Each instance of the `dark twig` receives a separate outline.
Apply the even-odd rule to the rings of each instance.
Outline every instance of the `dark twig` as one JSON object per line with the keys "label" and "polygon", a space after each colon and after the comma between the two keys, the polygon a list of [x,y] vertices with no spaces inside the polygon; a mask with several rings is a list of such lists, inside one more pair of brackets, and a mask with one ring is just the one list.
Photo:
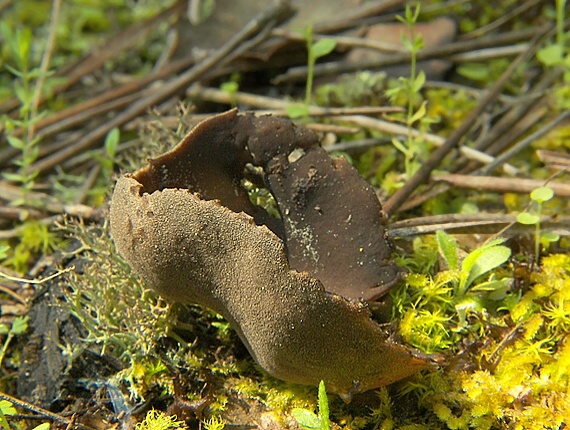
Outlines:
{"label": "dark twig", "polygon": [[460,141],[489,105],[496,99],[506,83],[519,65],[530,58],[538,48],[539,42],[545,34],[550,33],[554,26],[550,26],[544,31],[535,37],[531,43],[528,50],[517,57],[510,65],[464,121],[460,125],[449,137],[443,145],[437,149],[412,178],[407,181],[404,186],[395,192],[384,205],[384,210],[387,215],[393,214],[418,187],[429,179],[432,171],[438,167],[447,154],[457,147]]}
{"label": "dark twig", "polygon": [[[432,234],[439,230],[444,230],[455,233],[471,233],[475,232],[482,233],[495,234],[499,229],[508,227],[510,232],[515,233],[530,233],[534,231],[534,226],[517,223],[516,215],[494,214],[483,213],[479,214],[449,214],[414,218],[402,221],[398,221],[390,224],[388,228],[389,237],[405,237],[416,236],[419,234]],[[560,217],[555,220],[547,216],[541,218],[541,228],[545,231],[555,231],[561,235],[570,236],[570,217]]]}

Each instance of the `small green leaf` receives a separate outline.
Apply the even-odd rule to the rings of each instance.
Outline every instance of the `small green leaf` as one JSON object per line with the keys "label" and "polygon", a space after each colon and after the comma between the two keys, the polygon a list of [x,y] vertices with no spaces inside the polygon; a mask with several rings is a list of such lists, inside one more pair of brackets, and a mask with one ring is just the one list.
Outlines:
{"label": "small green leaf", "polygon": [[469,79],[476,81],[483,81],[489,79],[489,69],[487,64],[477,63],[470,63],[459,66],[456,71],[461,75]]}
{"label": "small green leaf", "polygon": [[5,64],[4,67],[10,72],[17,77],[23,77],[24,73],[9,65],[10,64]]}
{"label": "small green leaf", "polygon": [[26,59],[29,57],[32,40],[32,33],[30,27],[26,27],[21,30],[17,30],[16,36],[18,43],[18,50],[17,54],[18,58],[22,59]]}
{"label": "small green leaf", "polygon": [[423,36],[420,32],[419,34],[415,35],[414,39],[413,40],[414,51],[417,52],[423,48],[424,47]]}
{"label": "small green leaf", "polygon": [[0,426],[5,430],[10,430],[11,428],[6,418],[5,419],[5,415],[14,415],[16,412],[15,408],[13,407],[12,403],[9,402],[5,400],[0,400]]}
{"label": "small green leaf", "polygon": [[116,155],[116,151],[120,140],[120,129],[116,127],[109,131],[106,137],[104,145],[107,156],[112,159]]}
{"label": "small green leaf", "polygon": [[414,46],[412,42],[409,38],[405,33],[402,33],[401,38],[401,42],[404,48],[409,52],[413,52],[414,50]]}
{"label": "small green leaf", "polygon": [[544,186],[546,187],[540,187],[532,191],[530,195],[531,199],[539,203],[542,203],[551,199],[554,195],[554,194],[553,190],[549,187]]}
{"label": "small green leaf", "polygon": [[[488,248],[484,248],[474,260],[468,273],[469,273],[463,285],[462,291],[465,292],[476,278],[500,266],[508,260],[511,254],[511,250],[505,246],[495,246]],[[466,257],[465,262],[470,256],[471,254]]]}
{"label": "small green leaf", "polygon": [[425,71],[421,70],[416,77],[413,82],[412,86],[412,90],[415,92],[419,92],[425,84],[426,78]]}
{"label": "small green leaf", "polygon": [[297,421],[300,426],[310,429],[319,429],[321,425],[321,422],[318,416],[314,413],[308,410],[300,408],[295,408],[291,411],[293,416]]}
{"label": "small green leaf", "polygon": [[[5,179],[11,182],[20,183],[25,181],[25,177],[19,174],[15,173],[3,172],[2,175]],[[14,201],[10,204],[15,205]]]}
{"label": "small green leaf", "polygon": [[319,384],[318,393],[318,401],[320,422],[320,426],[321,430],[330,430],[329,412],[329,408],[328,399],[326,392],[324,381],[321,380]]}
{"label": "small green leaf", "polygon": [[0,400],[0,411],[5,415],[15,415],[17,412],[12,403],[6,400]]}
{"label": "small green leaf", "polygon": [[14,93],[15,91],[16,96],[20,101],[22,105],[20,108],[22,118],[26,114],[29,109],[29,107],[33,100],[34,95],[33,91],[31,91],[27,88],[24,87],[20,81],[16,81],[13,85]]}
{"label": "small green leaf", "polygon": [[550,66],[560,64],[563,60],[563,51],[562,47],[557,44],[553,44],[555,45],[550,45],[543,48],[538,51],[536,55],[537,59],[545,65]]}
{"label": "small green leaf", "polygon": [[336,45],[336,41],[332,39],[328,38],[324,38],[319,40],[312,45],[312,53],[314,60],[327,55],[331,53],[335,49]]}
{"label": "small green leaf", "polygon": [[27,330],[29,317],[27,316],[20,316],[15,318],[12,324],[11,331],[14,335],[18,335],[23,333]]}
{"label": "small green leaf", "polygon": [[527,212],[522,212],[517,215],[517,221],[521,224],[528,225],[532,225],[536,224],[540,221],[540,217],[537,215],[531,214]]}
{"label": "small green leaf", "polygon": [[50,428],[50,423],[43,423],[35,427],[34,428],[33,430],[49,430]]}
{"label": "small green leaf", "polygon": [[287,106],[286,111],[287,114],[291,119],[307,117],[309,114],[309,107],[305,105],[289,105],[291,106]]}
{"label": "small green leaf", "polygon": [[423,101],[420,107],[416,113],[411,117],[409,121],[409,125],[411,125],[425,116],[427,111],[426,109],[427,101]]}
{"label": "small green leaf", "polygon": [[452,237],[442,230],[438,230],[436,233],[436,237],[439,249],[448,266],[452,270],[459,270],[457,251],[457,247],[455,242]]}
{"label": "small green leaf", "polygon": [[238,83],[234,81],[226,81],[220,85],[220,89],[230,94],[234,94],[238,91],[239,87]]}
{"label": "small green leaf", "polygon": [[560,239],[560,235],[556,233],[550,232],[543,232],[541,235],[541,239],[543,239],[550,243],[558,241]]}
{"label": "small green leaf", "polygon": [[393,138],[392,140],[392,144],[393,144],[395,148],[402,152],[404,154],[408,156],[413,156],[413,152],[408,149],[405,145],[396,138]]}
{"label": "small green leaf", "polygon": [[466,317],[468,312],[480,312],[484,308],[481,302],[481,298],[476,296],[469,296],[461,299],[455,306],[456,311],[459,317],[460,325],[464,326],[467,322],[466,321]]}
{"label": "small green leaf", "polygon": [[470,289],[470,291],[475,292],[479,291],[488,293],[486,297],[491,300],[497,301],[502,300],[506,297],[509,287],[512,281],[512,278],[505,278],[498,280],[492,280],[478,284]]}
{"label": "small green leaf", "polygon": [[465,257],[463,261],[461,266],[460,277],[459,294],[461,295],[465,293],[470,284],[467,282],[475,264],[478,258],[488,249],[495,247],[499,245],[506,240],[502,238],[499,238],[482,245],[478,248],[474,250]]}
{"label": "small green leaf", "polygon": [[11,136],[7,136],[8,143],[14,148],[22,150],[24,149],[26,145],[24,141],[16,136],[10,135]]}

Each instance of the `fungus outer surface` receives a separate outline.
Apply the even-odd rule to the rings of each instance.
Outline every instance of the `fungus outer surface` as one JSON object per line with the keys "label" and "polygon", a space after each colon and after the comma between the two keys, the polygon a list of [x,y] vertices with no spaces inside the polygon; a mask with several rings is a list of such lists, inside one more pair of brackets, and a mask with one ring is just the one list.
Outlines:
{"label": "fungus outer surface", "polygon": [[[295,126],[287,119],[237,114],[235,109],[200,123],[172,150],[149,162],[148,166],[119,178],[111,203],[111,232],[118,250],[147,284],[166,297],[179,302],[204,305],[218,312],[231,323],[255,360],[272,375],[291,382],[316,385],[323,379],[330,390],[348,398],[354,393],[389,384],[429,366],[430,359],[390,340],[390,335],[371,319],[367,307],[362,301],[381,295],[398,278],[398,270],[390,260],[379,203],[373,190],[344,159],[331,159],[319,145],[317,136],[309,130]],[[264,173],[260,179],[274,195],[282,219],[271,218],[265,210],[251,204],[240,183],[248,163],[261,167]]]}

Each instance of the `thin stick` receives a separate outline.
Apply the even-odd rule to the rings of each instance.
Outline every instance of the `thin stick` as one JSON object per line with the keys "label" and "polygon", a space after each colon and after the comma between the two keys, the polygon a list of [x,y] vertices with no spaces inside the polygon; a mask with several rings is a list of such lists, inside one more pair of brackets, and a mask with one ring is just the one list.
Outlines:
{"label": "thin stick", "polygon": [[[511,232],[516,234],[521,233],[530,233],[534,231],[534,226],[527,225],[523,225],[517,222],[516,215],[480,213],[482,214],[450,214],[422,217],[409,219],[392,223],[388,227],[388,232],[390,237],[402,237],[415,236],[419,234],[430,234],[440,230],[444,230],[459,233],[473,233],[473,232],[493,234],[497,232],[497,228],[503,228],[508,227]],[[543,216],[541,219],[541,229],[553,231],[565,236],[570,236],[570,217],[560,217],[554,220],[548,216]]]}
{"label": "thin stick", "polygon": [[[489,191],[503,193],[515,193],[528,194],[535,189],[545,185],[546,180],[518,178],[508,178],[492,176],[479,176],[455,174],[444,174],[442,175],[434,175],[433,180],[451,184],[455,187]],[[562,197],[570,197],[570,184],[550,181],[546,185],[554,191],[555,195]]]}
{"label": "thin stick", "polygon": [[10,281],[29,284],[35,284],[37,285],[42,284],[57,277],[58,277],[75,269],[74,267],[69,267],[59,271],[45,278],[39,279],[30,279],[12,276],[0,271],[0,277],[6,279]]}
{"label": "thin stick", "polygon": [[388,200],[384,205],[384,210],[388,216],[396,211],[405,201],[421,184],[426,183],[430,176],[432,171],[438,167],[443,160],[453,149],[457,147],[460,141],[490,104],[497,98],[504,86],[520,64],[530,58],[539,46],[539,42],[545,34],[551,32],[554,26],[549,26],[547,30],[534,38],[528,50],[517,57],[510,65],[483,98],[480,102],[454,132],[450,135],[445,144],[438,148],[417,172],[414,176],[407,181],[402,188],[398,189]]}

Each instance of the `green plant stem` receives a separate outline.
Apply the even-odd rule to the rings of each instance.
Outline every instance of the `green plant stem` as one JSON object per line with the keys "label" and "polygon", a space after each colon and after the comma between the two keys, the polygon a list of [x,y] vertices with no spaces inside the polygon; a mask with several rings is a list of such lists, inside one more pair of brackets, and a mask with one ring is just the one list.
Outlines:
{"label": "green plant stem", "polygon": [[0,352],[0,367],[3,360],[4,358],[9,345],[11,341],[14,336],[13,332],[9,331],[5,340],[1,351]]}
{"label": "green plant stem", "polygon": [[[414,89],[413,88],[416,77],[417,51],[414,46],[411,52],[410,80],[408,84],[408,124],[409,132],[408,139],[411,140],[411,130],[412,124],[409,122],[414,115],[413,108]],[[415,37],[414,26],[412,23],[409,27],[410,35],[410,39],[414,45],[415,42]]]}
{"label": "green plant stem", "polygon": [[537,202],[537,212],[538,220],[535,225],[535,262],[536,266],[538,266],[540,259],[540,219],[542,210],[542,206],[541,202]]}
{"label": "green plant stem", "polygon": [[305,105],[309,106],[311,99],[313,80],[314,68],[315,60],[312,47],[313,43],[313,37],[312,26],[311,24],[307,30],[306,39],[308,55],[308,70],[306,88],[305,101]]}
{"label": "green plant stem", "polygon": [[[44,83],[49,70],[51,57],[55,47],[55,41],[61,6],[61,0],[52,0],[52,6],[51,19],[49,33],[40,68],[41,72],[36,82],[34,94],[30,110],[32,118],[37,116]],[[28,127],[27,135],[32,139],[35,133],[33,121]]]}
{"label": "green plant stem", "polygon": [[564,52],[564,16],[565,6],[566,0],[556,0],[557,12],[556,11],[557,17],[557,44],[560,46],[561,52]]}

